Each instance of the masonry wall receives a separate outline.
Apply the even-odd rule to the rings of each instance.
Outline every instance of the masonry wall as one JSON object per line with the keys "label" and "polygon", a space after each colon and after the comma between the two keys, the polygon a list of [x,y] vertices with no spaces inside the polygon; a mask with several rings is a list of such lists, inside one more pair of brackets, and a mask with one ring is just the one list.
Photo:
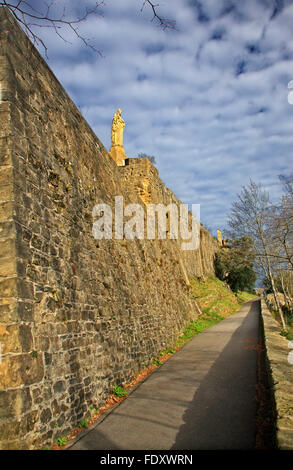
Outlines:
{"label": "masonry wall", "polygon": [[[120,177],[120,181],[126,194],[129,194],[131,198],[136,193],[141,201],[147,206],[149,204],[163,204],[167,206],[174,203],[178,206],[182,203],[164,183],[159,177],[158,171],[150,161],[146,158],[129,158],[126,166],[119,167]],[[199,277],[204,277],[214,273],[214,265],[213,260],[215,252],[218,250],[218,244],[207,230],[201,224],[200,229],[200,245],[198,251],[188,250],[181,250],[183,240],[179,237],[177,243],[173,242],[173,246],[175,245],[178,251],[177,255],[180,259],[188,276]],[[189,228],[191,231],[191,220]]]}
{"label": "masonry wall", "polygon": [[[125,178],[39,54],[4,8],[0,8],[0,79],[1,93],[0,116],[0,336],[2,359],[0,366],[0,449],[36,449],[50,443],[79,424],[91,405],[97,408],[102,404],[114,385],[129,381],[143,367],[175,340],[186,324],[197,316],[197,305],[190,298],[187,277],[207,275],[213,273],[213,257],[218,245],[208,232],[202,229],[204,242],[201,251],[184,253],[176,240],[95,240],[92,234],[92,209],[98,203],[108,203],[113,207],[114,195],[122,195],[126,203],[142,201],[136,189],[127,187]],[[152,185],[160,200],[160,192],[175,198],[159,179],[154,168],[148,167],[146,173],[153,171]]]}

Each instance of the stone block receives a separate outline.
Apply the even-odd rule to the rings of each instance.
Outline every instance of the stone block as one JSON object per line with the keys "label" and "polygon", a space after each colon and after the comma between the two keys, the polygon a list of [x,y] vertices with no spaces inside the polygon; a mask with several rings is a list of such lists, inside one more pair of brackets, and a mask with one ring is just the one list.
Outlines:
{"label": "stone block", "polygon": [[18,417],[30,410],[32,404],[32,400],[29,388],[20,388],[22,389],[14,390],[0,391],[0,421],[4,419],[11,419],[14,417]]}
{"label": "stone block", "polygon": [[0,222],[0,239],[13,238],[15,238],[16,234],[16,230],[14,221],[12,220],[8,220],[10,221],[5,220],[5,221]]}
{"label": "stone block", "polygon": [[15,202],[11,201],[0,202],[0,222],[4,222],[7,221],[12,220],[12,219],[14,215],[14,203]]}
{"label": "stone block", "polygon": [[12,183],[10,184],[4,184],[0,186],[0,201],[13,201],[14,199],[15,194],[14,193],[14,187]]}
{"label": "stone block", "polygon": [[10,353],[18,353],[22,352],[21,350],[21,346],[19,340],[19,327],[17,324],[11,325],[6,325],[0,324],[0,339],[2,356],[3,355]]}
{"label": "stone block", "polygon": [[13,238],[8,238],[6,239],[1,239],[0,242],[0,258],[7,258],[11,257],[15,258],[16,256],[16,252],[15,239]]}
{"label": "stone block", "polygon": [[42,424],[47,424],[52,418],[52,413],[50,409],[51,408],[47,408],[41,412],[40,416],[40,420]]}
{"label": "stone block", "polygon": [[7,185],[10,181],[12,184],[13,180],[13,167],[11,166],[0,166],[0,186]]}
{"label": "stone block", "polygon": [[34,312],[34,307],[33,303],[28,300],[27,301],[23,300],[22,300],[18,302],[18,310],[19,320],[25,322],[29,322],[34,321],[35,317]]}
{"label": "stone block", "polygon": [[[15,258],[11,257],[13,258],[2,258],[0,264],[0,278],[3,278],[10,277],[17,274],[16,262]],[[1,242],[0,244],[1,246]]]}
{"label": "stone block", "polygon": [[40,382],[44,376],[43,356],[38,352],[36,357],[31,353],[26,354],[21,354],[13,356],[3,356],[0,366],[0,386],[4,389],[18,387],[22,385],[28,385]]}
{"label": "stone block", "polygon": [[10,278],[4,279],[0,279],[0,298],[6,298],[4,297],[14,298],[18,296],[17,283],[17,279],[16,277],[12,277]]}
{"label": "stone block", "polygon": [[0,166],[9,165],[11,165],[12,159],[11,161],[10,143],[10,139],[6,137],[2,137],[1,139],[0,137]]}
{"label": "stone block", "polygon": [[4,323],[13,323],[19,321],[18,308],[18,303],[16,299],[6,298],[0,298],[0,314],[1,322]]}
{"label": "stone block", "polygon": [[18,291],[18,297],[22,299],[27,299],[34,300],[34,294],[33,283],[29,281],[22,279],[18,279],[17,285]]}
{"label": "stone block", "polygon": [[9,136],[10,134],[11,125],[9,117],[9,113],[6,111],[7,112],[0,113],[0,138],[3,138]]}

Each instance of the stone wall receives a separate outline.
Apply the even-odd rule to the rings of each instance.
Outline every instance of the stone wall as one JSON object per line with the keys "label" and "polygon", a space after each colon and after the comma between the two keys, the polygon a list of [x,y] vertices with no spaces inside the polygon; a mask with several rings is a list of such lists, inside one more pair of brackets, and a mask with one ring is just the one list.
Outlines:
{"label": "stone wall", "polygon": [[282,450],[293,450],[293,364],[288,361],[288,354],[293,350],[288,348],[289,342],[285,337],[281,336],[281,327],[278,322],[274,319],[269,311],[263,298],[261,299],[261,309],[264,331],[264,337],[266,349],[268,370],[271,379],[272,387],[276,409],[277,445]]}
{"label": "stone wall", "polygon": [[[161,203],[167,206],[171,203],[178,206],[182,203],[164,183],[159,177],[158,171],[148,158],[129,158],[127,162],[126,166],[119,167],[120,176],[120,180],[126,193],[132,197],[136,193],[142,202],[147,205]],[[200,247],[196,252],[187,250],[182,252],[181,248],[182,240],[179,236],[177,246],[178,252],[177,257],[180,257],[182,263],[185,267],[185,270],[188,276],[204,277],[214,273],[214,265],[213,260],[215,252],[219,249],[217,242],[201,224],[200,229]]]}
{"label": "stone wall", "polygon": [[[0,449],[33,449],[42,447],[76,427],[87,414],[91,405],[97,408],[103,403],[114,385],[130,381],[136,373],[176,339],[187,323],[197,315],[197,305],[189,299],[188,276],[206,276],[213,273],[213,258],[218,244],[203,227],[201,249],[196,252],[181,252],[178,240],[95,240],[92,234],[92,209],[98,203],[108,203],[113,207],[115,195],[123,195],[125,203],[142,202],[137,190],[127,188],[125,177],[89,126],[40,55],[4,8],[0,8],[0,79],[1,93],[0,116],[0,340],[2,353],[0,367]],[[160,191],[175,199],[159,179],[154,167],[148,166],[141,175],[142,181],[152,173],[152,184],[160,198]]]}

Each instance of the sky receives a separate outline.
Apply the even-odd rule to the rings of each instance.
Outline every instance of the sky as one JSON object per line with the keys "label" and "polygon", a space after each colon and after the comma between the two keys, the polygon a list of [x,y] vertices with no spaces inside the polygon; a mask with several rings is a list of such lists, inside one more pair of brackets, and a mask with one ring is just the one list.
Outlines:
{"label": "sky", "polygon": [[[156,0],[158,14],[176,21],[176,29],[162,29],[155,20],[147,3],[141,12],[143,0],[106,0],[98,10],[101,15],[91,16],[80,26],[79,31],[102,55],[85,46],[71,31],[60,30],[70,44],[60,39],[52,29],[44,28],[38,32],[47,45],[47,58],[41,45],[37,47],[53,71],[107,150],[111,148],[111,126],[114,113],[121,107],[126,125],[124,132],[124,147],[127,156],[134,158],[141,152],[155,157],[160,177],[184,204],[200,204],[201,222],[214,234],[218,228],[225,229],[232,202],[251,179],[268,190],[274,202],[281,196],[282,190],[278,175],[292,175],[293,121],[293,106],[290,102],[288,85],[293,78],[293,0]],[[91,1],[60,0],[56,9],[67,4],[69,14],[74,14],[74,9],[95,4]]]}

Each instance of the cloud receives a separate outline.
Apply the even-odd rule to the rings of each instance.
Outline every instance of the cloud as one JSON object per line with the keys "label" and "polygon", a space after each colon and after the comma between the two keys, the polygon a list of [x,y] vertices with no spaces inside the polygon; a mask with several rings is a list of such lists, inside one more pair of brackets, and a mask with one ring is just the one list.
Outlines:
{"label": "cloud", "polygon": [[160,3],[159,11],[164,17],[176,19],[177,30],[161,30],[152,19],[152,12],[147,6],[140,12],[141,2],[108,0],[102,10],[104,17],[90,17],[79,29],[104,54],[103,59],[84,46],[72,32],[67,32],[67,38],[72,44],[66,45],[50,30],[43,31],[49,51],[49,64],[106,148],[110,148],[111,123],[114,112],[121,106],[126,123],[124,142],[126,154],[132,158],[141,152],[155,156],[160,176],[169,188],[185,203],[201,203],[201,221],[214,231],[225,226],[231,203],[250,178],[263,184],[276,200],[282,192],[277,175],[292,173],[291,163],[293,106],[288,103],[288,82],[293,79],[293,42],[292,37],[293,1],[251,0],[240,2],[225,0],[171,0]]}

